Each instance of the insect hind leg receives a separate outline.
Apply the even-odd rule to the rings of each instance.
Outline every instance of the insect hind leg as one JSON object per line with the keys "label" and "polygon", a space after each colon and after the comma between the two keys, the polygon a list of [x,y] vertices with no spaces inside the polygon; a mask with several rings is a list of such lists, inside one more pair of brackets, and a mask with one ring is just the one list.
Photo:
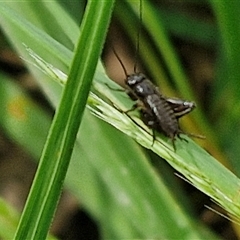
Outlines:
{"label": "insect hind leg", "polygon": [[179,134],[186,134],[187,136],[187,134],[181,131],[182,132],[177,133],[177,137],[181,140],[185,140],[183,141],[188,142],[188,140],[180,136],[182,135]]}
{"label": "insect hind leg", "polygon": [[[169,149],[169,147],[164,144],[156,139],[156,132],[154,128],[152,128],[152,135],[143,127],[135,120],[130,116],[132,115],[129,115],[129,111],[130,112],[138,108],[140,108],[140,107],[137,103],[135,104],[134,104],[132,108],[126,111],[124,111],[118,108],[114,105],[113,106],[118,110],[123,113],[127,115],[127,116],[130,120],[144,131],[153,137],[153,138],[152,142],[151,147],[153,147],[155,141],[159,142],[161,144],[165,147]],[[143,110],[142,108],[141,110]]]}
{"label": "insect hind leg", "polygon": [[126,114],[135,110],[138,108],[139,108],[139,107],[138,103],[135,103],[132,107],[132,108],[126,111],[123,112]]}
{"label": "insect hind leg", "polygon": [[202,135],[194,134],[190,133],[186,133],[180,130],[177,134],[177,136],[178,138],[187,142],[188,142],[188,140],[180,136],[180,134],[183,134],[189,136],[187,137],[191,137],[201,139],[205,139],[206,137]]}
{"label": "insect hind leg", "polygon": [[174,149],[174,151],[176,151],[176,147],[175,140],[176,142],[176,137],[180,139],[181,140],[183,140],[188,143],[188,140],[182,137],[181,134],[188,135],[186,136],[193,137],[201,139],[205,139],[205,136],[199,135],[188,133],[186,133],[179,129],[179,131],[175,134],[170,136],[171,140],[172,140],[172,144]]}
{"label": "insect hind leg", "polygon": [[152,129],[152,135],[153,139],[151,147],[155,146],[154,145],[155,139],[156,141],[156,136],[155,129]]}
{"label": "insect hind leg", "polygon": [[206,137],[202,135],[195,134],[189,133],[185,133],[187,136],[200,139],[206,139]]}
{"label": "insect hind leg", "polygon": [[158,140],[156,138],[156,133],[154,129],[152,129],[152,135],[144,128],[136,121],[127,113],[129,112],[125,112],[125,113],[128,117],[128,118],[132,119],[130,120],[134,122],[134,124],[135,124],[147,133],[153,137],[152,140],[151,148],[152,146],[153,148],[155,141],[156,141],[163,145],[165,147],[169,149],[170,148]]}

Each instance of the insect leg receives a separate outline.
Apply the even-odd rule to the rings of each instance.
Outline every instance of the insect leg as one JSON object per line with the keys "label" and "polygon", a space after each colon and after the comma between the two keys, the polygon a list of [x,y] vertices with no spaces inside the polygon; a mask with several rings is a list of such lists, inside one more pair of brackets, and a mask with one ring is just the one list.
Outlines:
{"label": "insect leg", "polygon": [[156,139],[156,136],[155,129],[152,129],[152,133],[153,139],[151,147],[153,147],[154,143]]}
{"label": "insect leg", "polygon": [[175,138],[172,138],[172,143],[174,151],[175,153],[176,151]]}
{"label": "insect leg", "polygon": [[125,113],[131,121],[143,130],[153,137],[153,141],[152,142],[151,147],[153,147],[155,141],[159,142],[161,144],[165,147],[169,149],[170,151],[169,147],[164,144],[156,139],[155,129],[152,129],[152,135],[144,128],[136,121],[127,113],[129,112],[124,112],[123,110],[123,113]]}
{"label": "insect leg", "polygon": [[[130,120],[144,131],[153,137],[153,141],[151,147],[153,147],[155,140],[170,150],[169,147],[164,144],[156,139],[156,136],[155,131],[153,128],[152,131],[153,135],[152,135],[143,127],[128,114],[130,111],[130,110],[132,111],[137,108],[142,107],[137,103],[133,105],[132,109],[125,111],[122,110],[111,101],[109,100],[114,108],[120,112],[126,114],[126,115]],[[147,112],[143,109],[142,108],[140,112]],[[144,119],[141,120],[144,122]],[[150,128],[152,127],[150,126],[149,126]]]}
{"label": "insect leg", "polygon": [[[184,133],[185,135],[196,138],[202,139],[206,139],[206,137],[202,135],[195,134],[189,133]],[[185,140],[186,140],[186,139],[185,138]]]}
{"label": "insect leg", "polygon": [[104,83],[109,89],[115,91],[123,92],[127,91],[124,89],[118,88],[120,89],[114,88],[112,88],[109,84],[105,83]]}
{"label": "insect leg", "polygon": [[132,107],[132,108],[126,111],[123,112],[126,114],[135,110],[140,107],[138,103],[135,103]]}

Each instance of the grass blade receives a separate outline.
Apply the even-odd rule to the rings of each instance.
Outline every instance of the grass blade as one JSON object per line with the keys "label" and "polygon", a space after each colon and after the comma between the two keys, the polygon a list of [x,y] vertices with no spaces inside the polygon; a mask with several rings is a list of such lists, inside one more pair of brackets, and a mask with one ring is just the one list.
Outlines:
{"label": "grass blade", "polygon": [[[82,26],[82,30],[68,80],[60,105],[53,122],[39,165],[33,184],[17,230],[15,239],[45,239],[54,212],[59,198],[64,180],[68,167],[74,143],[88,95],[98,58],[100,54],[107,28],[109,23],[113,1],[101,2],[89,1]],[[89,44],[88,48],[84,47]]]}
{"label": "grass blade", "polygon": [[[99,129],[102,138],[97,138],[97,119],[92,118],[87,112],[84,125],[80,128],[84,130],[84,141],[80,138],[75,155],[74,167],[69,167],[74,174],[69,174],[70,180],[67,184],[93,216],[100,222],[105,237],[120,238],[148,238],[152,236],[157,236],[166,239],[172,239],[180,236],[185,239],[201,238],[201,231],[193,223],[193,219],[179,210],[180,203],[174,200],[159,179],[144,155],[127,137],[119,137],[114,129],[109,130],[107,127]],[[161,142],[162,136],[153,148],[158,154],[165,157],[175,168],[184,173],[187,178],[210,196],[221,200],[230,198],[229,204],[234,201],[233,207],[238,198],[238,179],[221,167],[211,164],[214,160],[208,155],[200,151],[190,140],[188,144],[177,140],[177,152],[173,153],[171,149],[171,145],[166,139]],[[119,107],[127,108],[125,104],[132,104],[126,96],[122,97],[118,96],[107,88],[103,81],[107,78],[99,65],[95,78],[96,82],[93,89],[98,96],[92,94],[89,99],[90,108],[96,114],[140,142],[143,146],[151,148],[152,136],[137,126],[126,116],[115,110],[108,101],[102,103],[103,99],[110,99]],[[132,207],[124,205],[124,198],[120,196],[125,196],[133,203]],[[223,186],[223,181],[233,187],[233,191],[226,190]],[[53,60],[48,61],[54,65],[58,50],[54,48]],[[216,174],[227,175],[220,182]],[[208,168],[216,168],[212,177]],[[179,224],[179,219],[186,224],[183,229]],[[88,138],[90,133],[94,137],[94,141]],[[45,43],[50,45],[46,48],[51,49],[51,41]],[[45,61],[49,59],[41,55]],[[39,50],[43,46],[37,46]],[[101,114],[107,113],[107,117]],[[169,221],[165,221],[167,215]],[[24,29],[24,25],[19,27]],[[112,82],[107,82],[110,86]],[[49,91],[51,96],[53,92]],[[62,120],[65,121],[65,115]],[[124,147],[121,150],[120,145]],[[195,153],[197,157],[195,162]],[[210,239],[206,237],[201,239]]]}

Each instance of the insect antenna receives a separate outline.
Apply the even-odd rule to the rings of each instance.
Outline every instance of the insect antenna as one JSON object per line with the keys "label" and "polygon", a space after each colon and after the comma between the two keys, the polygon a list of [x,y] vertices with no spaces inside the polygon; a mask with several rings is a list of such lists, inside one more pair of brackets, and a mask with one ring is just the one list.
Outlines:
{"label": "insect antenna", "polygon": [[[137,33],[137,38],[135,51],[134,64],[134,73],[138,72],[137,71],[138,61],[139,56],[140,40],[141,29],[142,19],[142,0],[140,0],[139,5],[139,21]],[[130,75],[127,72],[126,68],[116,50],[113,45],[112,43],[111,46],[113,52],[120,64],[123,70],[126,77],[126,78]]]}
{"label": "insect antenna", "polygon": [[139,56],[140,40],[141,31],[142,25],[141,27],[142,23],[142,0],[140,0],[139,5],[139,20],[138,25],[137,36],[136,47],[135,51],[135,55],[134,59],[135,57],[134,69],[134,73],[138,72],[137,71],[138,62]]}
{"label": "insect antenna", "polygon": [[112,45],[112,48],[113,52],[120,64],[123,70],[126,77],[127,79],[128,75],[126,68],[123,63],[123,62],[120,57],[117,53],[114,47]]}

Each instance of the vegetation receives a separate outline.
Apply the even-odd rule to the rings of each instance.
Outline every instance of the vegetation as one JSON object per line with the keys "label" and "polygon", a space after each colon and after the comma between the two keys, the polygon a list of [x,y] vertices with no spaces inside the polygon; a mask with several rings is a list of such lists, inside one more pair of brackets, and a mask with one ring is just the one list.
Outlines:
{"label": "vegetation", "polygon": [[[205,134],[206,139],[195,142],[186,136],[182,136],[187,140],[176,139],[176,152],[170,140],[159,134],[153,145],[152,133],[139,119],[137,113],[131,113],[133,120],[123,112],[133,105],[126,93],[112,90],[120,87],[109,79],[100,61],[97,63],[104,44],[113,7],[114,1],[88,1],[86,9],[83,0],[66,5],[60,2],[4,2],[0,3],[0,22],[5,35],[13,47],[21,57],[56,112],[52,121],[47,111],[36,105],[21,87],[8,76],[1,72],[0,93],[2,113],[0,117],[1,127],[7,135],[17,142],[36,159],[40,159],[39,166],[23,212],[19,221],[17,215],[5,202],[1,201],[0,235],[3,239],[10,238],[44,239],[47,235],[63,186],[71,192],[98,224],[101,238],[106,239],[160,238],[165,239],[219,239],[220,237],[198,218],[193,205],[193,200],[187,197],[186,190],[182,188],[182,184],[174,175],[174,171],[178,171],[182,178],[197,188],[225,210],[225,214],[235,222],[239,222],[240,214],[239,196],[240,190],[239,171],[238,122],[240,112],[238,104],[240,96],[238,84],[240,78],[238,69],[240,41],[238,23],[240,3],[233,1],[226,3],[220,0],[187,2],[172,8],[168,4],[164,4],[159,8],[149,1],[144,0],[140,39],[139,58],[149,75],[167,96],[176,96],[196,101],[198,106],[181,124],[186,132]],[[206,91],[206,83],[193,83],[190,79],[190,67],[176,48],[182,46],[198,46],[205,53],[210,51],[215,70],[214,81],[207,84],[211,91]],[[129,45],[135,46],[138,29],[139,1],[116,1],[113,21],[120,23]],[[189,13],[193,8],[199,16],[202,8],[209,19],[194,16]],[[162,159],[166,160],[175,170],[170,169]],[[82,117],[86,102],[87,107]],[[78,28],[77,21],[82,22]],[[191,62],[196,58],[192,55]]]}

